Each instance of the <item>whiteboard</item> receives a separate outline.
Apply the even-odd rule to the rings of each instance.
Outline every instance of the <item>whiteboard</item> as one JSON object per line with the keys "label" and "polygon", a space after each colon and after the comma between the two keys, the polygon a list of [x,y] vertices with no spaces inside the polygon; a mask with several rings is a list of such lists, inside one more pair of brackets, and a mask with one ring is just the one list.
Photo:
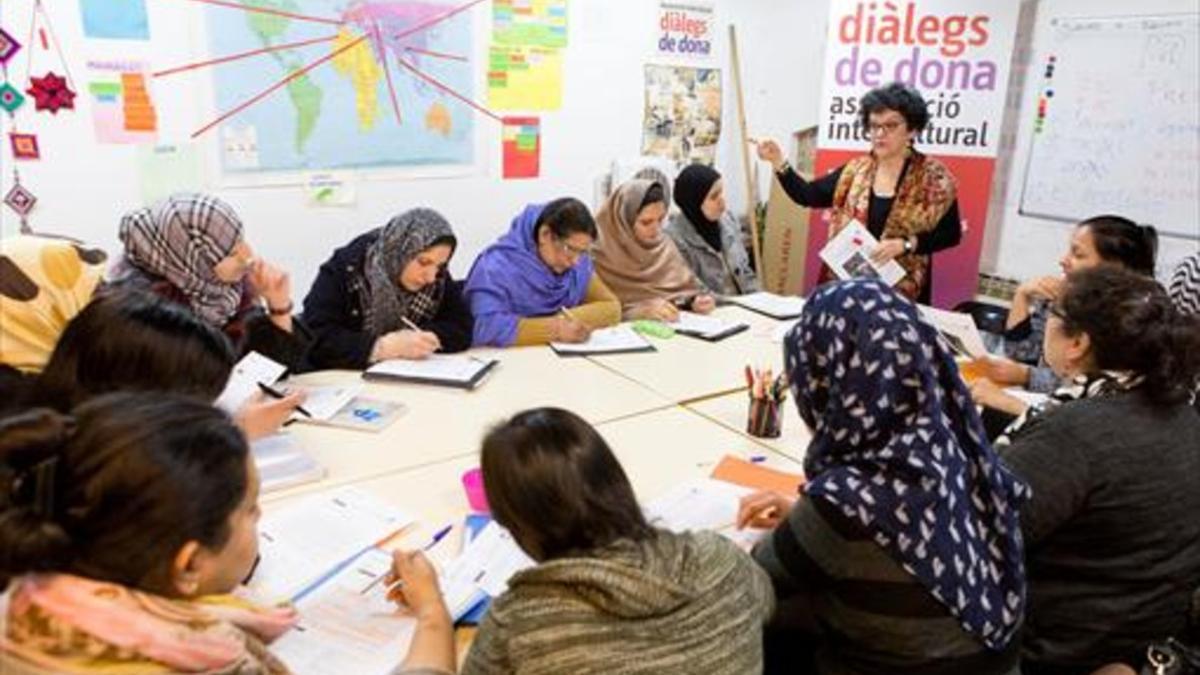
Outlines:
{"label": "whiteboard", "polygon": [[1155,16],[1088,18],[1059,18],[1050,20],[1051,38],[1032,75],[1043,77],[1019,210],[1025,215],[1072,221],[1103,213],[1116,213],[1157,227],[1162,234],[1200,239],[1200,13]]}

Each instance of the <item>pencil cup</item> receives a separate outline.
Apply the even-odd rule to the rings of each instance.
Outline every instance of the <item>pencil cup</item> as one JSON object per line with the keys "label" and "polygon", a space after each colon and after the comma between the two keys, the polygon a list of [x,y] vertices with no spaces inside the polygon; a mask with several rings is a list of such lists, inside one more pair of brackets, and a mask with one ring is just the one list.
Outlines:
{"label": "pencil cup", "polygon": [[467,471],[462,474],[462,482],[470,508],[477,513],[487,513],[490,511],[484,486],[482,472],[478,467]]}
{"label": "pencil cup", "polygon": [[751,397],[749,401],[749,407],[747,425],[747,433],[752,436],[766,438],[778,438],[781,434],[781,425],[780,402],[770,397],[760,398]]}

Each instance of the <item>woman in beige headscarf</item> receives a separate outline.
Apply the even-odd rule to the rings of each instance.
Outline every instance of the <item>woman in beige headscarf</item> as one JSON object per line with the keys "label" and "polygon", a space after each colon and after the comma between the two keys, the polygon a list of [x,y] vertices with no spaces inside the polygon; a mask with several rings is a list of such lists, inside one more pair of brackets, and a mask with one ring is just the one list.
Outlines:
{"label": "woman in beige headscarf", "polygon": [[28,235],[18,235],[0,241],[0,364],[27,373],[40,371],[46,364],[66,324],[89,303],[102,278],[106,256],[101,250],[87,247],[70,239]]}
{"label": "woman in beige headscarf", "polygon": [[679,308],[707,314],[715,307],[715,298],[704,293],[701,285],[671,239],[663,234],[663,222],[667,212],[666,194],[662,184],[648,180],[634,179],[624,183],[609,197],[596,218],[600,236],[594,252],[595,267],[603,280],[621,301],[623,318],[627,320],[638,319],[677,320]]}

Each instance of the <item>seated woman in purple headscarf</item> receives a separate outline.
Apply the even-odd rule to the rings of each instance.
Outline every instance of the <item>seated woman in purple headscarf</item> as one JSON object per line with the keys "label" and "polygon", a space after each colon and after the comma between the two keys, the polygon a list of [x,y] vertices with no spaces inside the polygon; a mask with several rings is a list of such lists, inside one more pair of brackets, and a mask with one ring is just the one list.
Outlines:
{"label": "seated woman in purple headscarf", "polygon": [[477,346],[519,346],[545,344],[549,342],[582,342],[587,340],[592,330],[617,324],[621,318],[620,302],[595,273],[590,251],[597,237],[597,225],[586,206],[574,198],[561,198],[545,204],[529,205],[513,220],[510,231],[482,252],[468,274],[465,294],[474,316],[473,344]]}

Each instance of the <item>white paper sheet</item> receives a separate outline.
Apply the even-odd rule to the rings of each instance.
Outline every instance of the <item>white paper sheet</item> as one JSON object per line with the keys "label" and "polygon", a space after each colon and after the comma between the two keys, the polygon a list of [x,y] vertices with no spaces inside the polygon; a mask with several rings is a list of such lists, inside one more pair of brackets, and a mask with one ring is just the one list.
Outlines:
{"label": "white paper sheet", "polygon": [[676,532],[707,530],[718,532],[744,548],[748,548],[764,534],[763,530],[737,530],[736,524],[740,498],[753,492],[751,489],[723,481],[711,479],[700,479],[678,485],[646,505],[643,510],[652,525]]}
{"label": "white paper sheet", "polygon": [[251,351],[236,364],[223,391],[216,401],[216,406],[230,413],[236,412],[259,391],[258,383],[270,385],[276,382],[287,371],[287,367],[257,352]]}
{"label": "white paper sheet", "polygon": [[291,672],[315,675],[341,675],[345,673],[360,675],[386,675],[394,671],[406,656],[416,629],[415,619],[402,613],[396,604],[386,598],[387,585],[383,579],[391,567],[391,555],[378,549],[371,549],[355,560],[297,604],[300,615],[299,627],[284,635],[271,645],[271,652],[287,664]]}
{"label": "white paper sheet", "polygon": [[905,270],[894,260],[882,265],[877,265],[870,260],[870,256],[879,242],[859,221],[851,221],[821,250],[820,257],[834,272],[840,279],[867,278],[877,278],[889,285],[894,285],[906,276]]}
{"label": "white paper sheet", "polygon": [[971,316],[967,314],[944,310],[924,305],[918,305],[919,310],[924,319],[939,331],[950,345],[955,356],[978,358],[988,353],[982,337]]}
{"label": "white paper sheet", "polygon": [[495,597],[507,590],[507,582],[514,574],[537,564],[519,548],[508,531],[491,521],[464,548],[459,556],[446,565],[439,576],[439,582],[451,614],[456,619],[472,608],[486,595]]}
{"label": "white paper sheet", "polygon": [[620,325],[593,331],[588,341],[579,344],[556,342],[552,342],[550,346],[557,352],[561,354],[574,354],[579,355],[600,354],[654,349],[649,343],[628,324]]}

